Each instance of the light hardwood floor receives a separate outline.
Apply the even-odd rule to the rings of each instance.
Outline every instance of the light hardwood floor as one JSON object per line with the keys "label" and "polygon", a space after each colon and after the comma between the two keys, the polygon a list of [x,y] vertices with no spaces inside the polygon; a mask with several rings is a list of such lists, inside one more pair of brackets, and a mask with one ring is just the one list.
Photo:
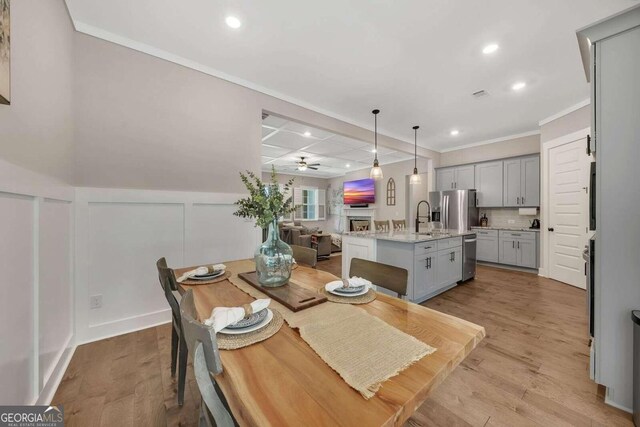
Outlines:
{"label": "light hardwood floor", "polygon": [[[534,425],[555,426],[572,425],[585,426],[632,425],[630,415],[604,404],[596,386],[588,377],[588,355],[584,291],[530,274],[479,266],[476,279],[453,289],[427,302],[425,306],[484,325],[488,336],[413,415],[407,426],[505,426]],[[65,420],[69,426],[134,426],[196,425],[200,395],[190,366],[185,394],[185,404],[181,409],[176,402],[176,380],[170,377],[170,325],[157,327],[81,346],[77,350],[52,403],[65,405]],[[340,256],[318,263],[318,268],[335,273],[340,273]]]}

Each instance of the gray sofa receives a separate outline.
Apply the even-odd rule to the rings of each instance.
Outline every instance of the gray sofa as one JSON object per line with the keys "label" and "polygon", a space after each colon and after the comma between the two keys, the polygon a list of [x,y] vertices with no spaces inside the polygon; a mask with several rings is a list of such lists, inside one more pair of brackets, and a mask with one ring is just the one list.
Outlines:
{"label": "gray sofa", "polygon": [[319,256],[329,256],[332,251],[331,239],[329,234],[314,238],[312,234],[316,234],[320,231],[316,228],[310,228],[304,227],[300,221],[293,221],[293,225],[287,221],[279,222],[279,230],[280,238],[285,242],[289,244],[312,248],[312,242],[317,243],[313,246],[317,251]]}

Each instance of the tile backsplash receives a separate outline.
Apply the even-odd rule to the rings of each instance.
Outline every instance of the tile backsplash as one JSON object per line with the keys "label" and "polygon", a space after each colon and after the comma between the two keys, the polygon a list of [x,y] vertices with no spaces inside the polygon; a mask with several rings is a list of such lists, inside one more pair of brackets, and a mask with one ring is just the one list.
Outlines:
{"label": "tile backsplash", "polygon": [[485,212],[488,219],[488,225],[491,227],[521,227],[525,228],[530,226],[533,219],[539,219],[539,209],[536,215],[519,215],[519,208],[480,208],[480,218]]}

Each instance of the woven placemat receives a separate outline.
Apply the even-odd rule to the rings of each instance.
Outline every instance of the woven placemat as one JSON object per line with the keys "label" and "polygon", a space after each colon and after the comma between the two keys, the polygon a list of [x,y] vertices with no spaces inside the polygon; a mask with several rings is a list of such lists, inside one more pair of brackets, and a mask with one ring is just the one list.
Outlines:
{"label": "woven placemat", "polygon": [[223,274],[213,279],[209,280],[193,280],[187,279],[181,282],[180,283],[180,284],[192,286],[202,285],[206,285],[215,283],[223,281],[228,279],[231,275],[231,274],[228,270]]}
{"label": "woven placemat", "polygon": [[226,350],[232,350],[242,348],[266,340],[278,332],[283,324],[284,320],[280,312],[274,309],[270,309],[273,313],[273,318],[268,325],[256,331],[244,334],[232,335],[217,333],[216,338],[219,349]]}
{"label": "woven placemat", "polygon": [[328,300],[332,302],[347,304],[365,304],[375,300],[377,296],[376,292],[372,289],[369,289],[368,292],[362,295],[353,297],[344,297],[333,294],[327,291],[323,287],[318,291],[329,299]]}

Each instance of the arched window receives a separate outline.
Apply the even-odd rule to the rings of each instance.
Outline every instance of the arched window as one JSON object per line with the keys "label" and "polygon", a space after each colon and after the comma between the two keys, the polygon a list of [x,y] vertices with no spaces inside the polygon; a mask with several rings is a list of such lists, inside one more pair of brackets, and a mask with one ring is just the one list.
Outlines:
{"label": "arched window", "polygon": [[390,178],[387,183],[386,196],[387,196],[386,201],[387,205],[390,206],[395,206],[396,204],[396,189],[395,182],[393,178]]}

